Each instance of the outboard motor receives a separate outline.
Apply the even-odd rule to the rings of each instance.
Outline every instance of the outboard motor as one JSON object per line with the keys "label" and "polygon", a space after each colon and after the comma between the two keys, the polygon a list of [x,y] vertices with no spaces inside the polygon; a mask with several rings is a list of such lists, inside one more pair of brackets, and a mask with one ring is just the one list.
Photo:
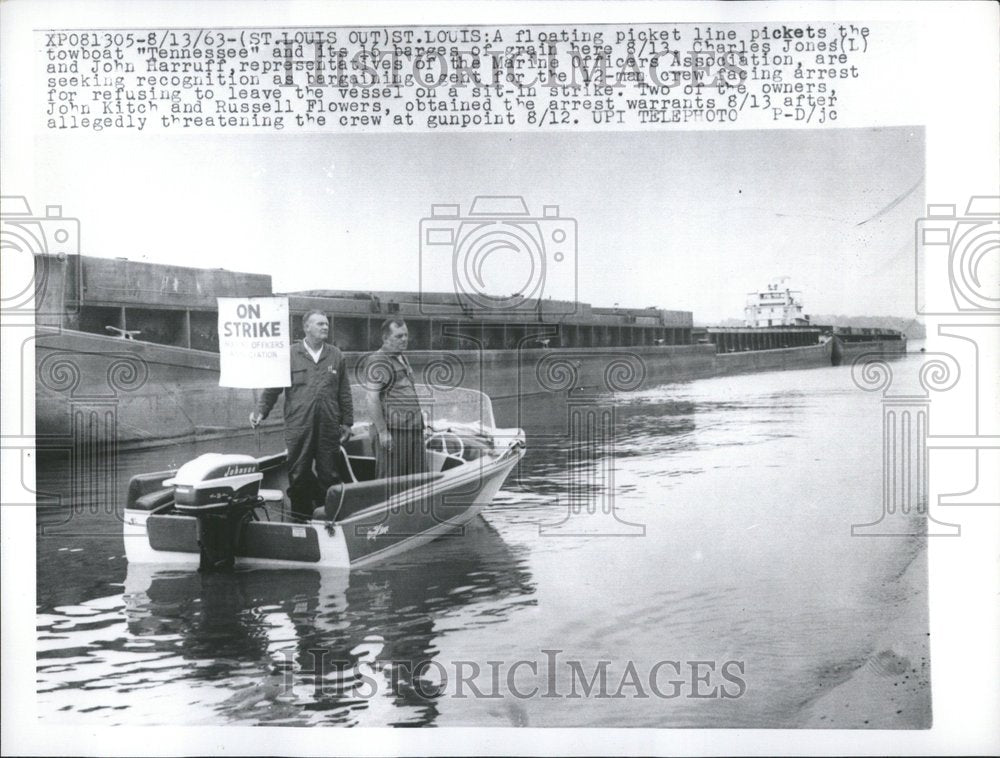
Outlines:
{"label": "outboard motor", "polygon": [[200,571],[226,570],[233,568],[244,526],[250,518],[254,508],[260,504],[259,489],[263,477],[254,458],[247,455],[210,453],[204,454],[182,466],[174,477],[163,482],[164,486],[173,486],[175,507],[178,513],[195,516],[197,520],[197,537],[200,550]]}

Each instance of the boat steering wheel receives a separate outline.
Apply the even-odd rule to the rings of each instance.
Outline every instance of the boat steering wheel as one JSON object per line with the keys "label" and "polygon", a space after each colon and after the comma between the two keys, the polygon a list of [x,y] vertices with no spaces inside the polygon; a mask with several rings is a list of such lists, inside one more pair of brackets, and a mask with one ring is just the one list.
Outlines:
{"label": "boat steering wheel", "polygon": [[[435,439],[440,438],[441,452],[450,457],[456,457],[464,460],[464,443],[461,437],[453,432],[449,431],[434,432],[427,440],[426,445],[427,449],[433,450],[432,445]],[[449,445],[449,440],[453,440],[457,445],[457,453],[452,452]]]}

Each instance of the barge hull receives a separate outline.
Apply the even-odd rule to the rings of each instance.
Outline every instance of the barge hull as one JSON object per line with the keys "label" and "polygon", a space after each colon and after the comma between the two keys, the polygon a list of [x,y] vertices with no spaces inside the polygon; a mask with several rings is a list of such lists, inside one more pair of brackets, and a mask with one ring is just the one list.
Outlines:
{"label": "barge hull", "polygon": [[[102,439],[119,450],[146,448],[174,443],[250,434],[247,418],[255,403],[255,391],[218,387],[219,358],[218,354],[62,330],[39,327],[35,347],[36,371],[36,435],[39,447],[73,448],[86,439]],[[830,366],[834,361],[835,340],[811,346],[716,354],[714,345],[644,346],[625,348],[572,348],[466,351],[410,351],[408,359],[422,382],[438,386],[462,386],[479,390],[498,400],[544,394],[563,395],[569,391],[622,392],[641,390],[668,383],[742,373]],[[858,343],[843,351],[847,354],[905,351],[905,343]],[[280,405],[265,425],[278,430],[282,423]],[[363,353],[348,353],[349,367],[354,372]],[[361,377],[351,376],[356,385]]]}
{"label": "barge hull", "polygon": [[833,361],[834,365],[849,364],[860,357],[872,355],[887,356],[898,356],[906,353],[907,343],[905,339],[899,340],[870,340],[845,342],[836,338],[834,345]]}

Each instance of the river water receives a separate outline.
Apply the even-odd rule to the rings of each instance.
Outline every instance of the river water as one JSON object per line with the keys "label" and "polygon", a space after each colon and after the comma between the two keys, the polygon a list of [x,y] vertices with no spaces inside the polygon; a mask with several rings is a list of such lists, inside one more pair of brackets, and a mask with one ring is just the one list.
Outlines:
{"label": "river water", "polygon": [[[904,616],[914,591],[911,567],[923,553],[925,540],[852,538],[851,524],[875,521],[882,508],[881,411],[878,396],[856,389],[846,366],[702,380],[614,396],[535,398],[496,409],[499,422],[525,426],[529,452],[487,513],[465,530],[375,568],[353,572],[253,571],[214,576],[127,566],[120,530],[120,508],[107,508],[101,487],[70,489],[75,470],[70,460],[51,456],[38,463],[37,632],[38,710],[43,723],[106,725],[184,724],[522,726],[771,727],[812,725],[816,701],[876,661],[879,675],[897,676],[909,694],[863,719],[868,727],[929,726],[930,712],[926,654],[916,661],[883,650],[885,635],[903,623],[906,636],[926,638],[926,609]],[[117,503],[133,473],[170,468],[206,450],[256,452],[253,438],[121,455],[109,474],[117,484]],[[613,418],[613,437],[596,444],[601,419]],[[265,450],[281,446],[274,438],[262,440]]]}

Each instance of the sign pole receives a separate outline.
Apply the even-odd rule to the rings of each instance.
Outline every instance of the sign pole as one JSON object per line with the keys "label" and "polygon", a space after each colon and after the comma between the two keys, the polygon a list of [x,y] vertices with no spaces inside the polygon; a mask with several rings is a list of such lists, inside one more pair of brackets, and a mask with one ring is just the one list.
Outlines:
{"label": "sign pole", "polygon": [[[258,424],[253,427],[256,444],[256,448],[258,457],[261,455],[260,432],[260,425]],[[257,408],[258,398],[258,394],[257,389],[253,389],[254,408]]]}

